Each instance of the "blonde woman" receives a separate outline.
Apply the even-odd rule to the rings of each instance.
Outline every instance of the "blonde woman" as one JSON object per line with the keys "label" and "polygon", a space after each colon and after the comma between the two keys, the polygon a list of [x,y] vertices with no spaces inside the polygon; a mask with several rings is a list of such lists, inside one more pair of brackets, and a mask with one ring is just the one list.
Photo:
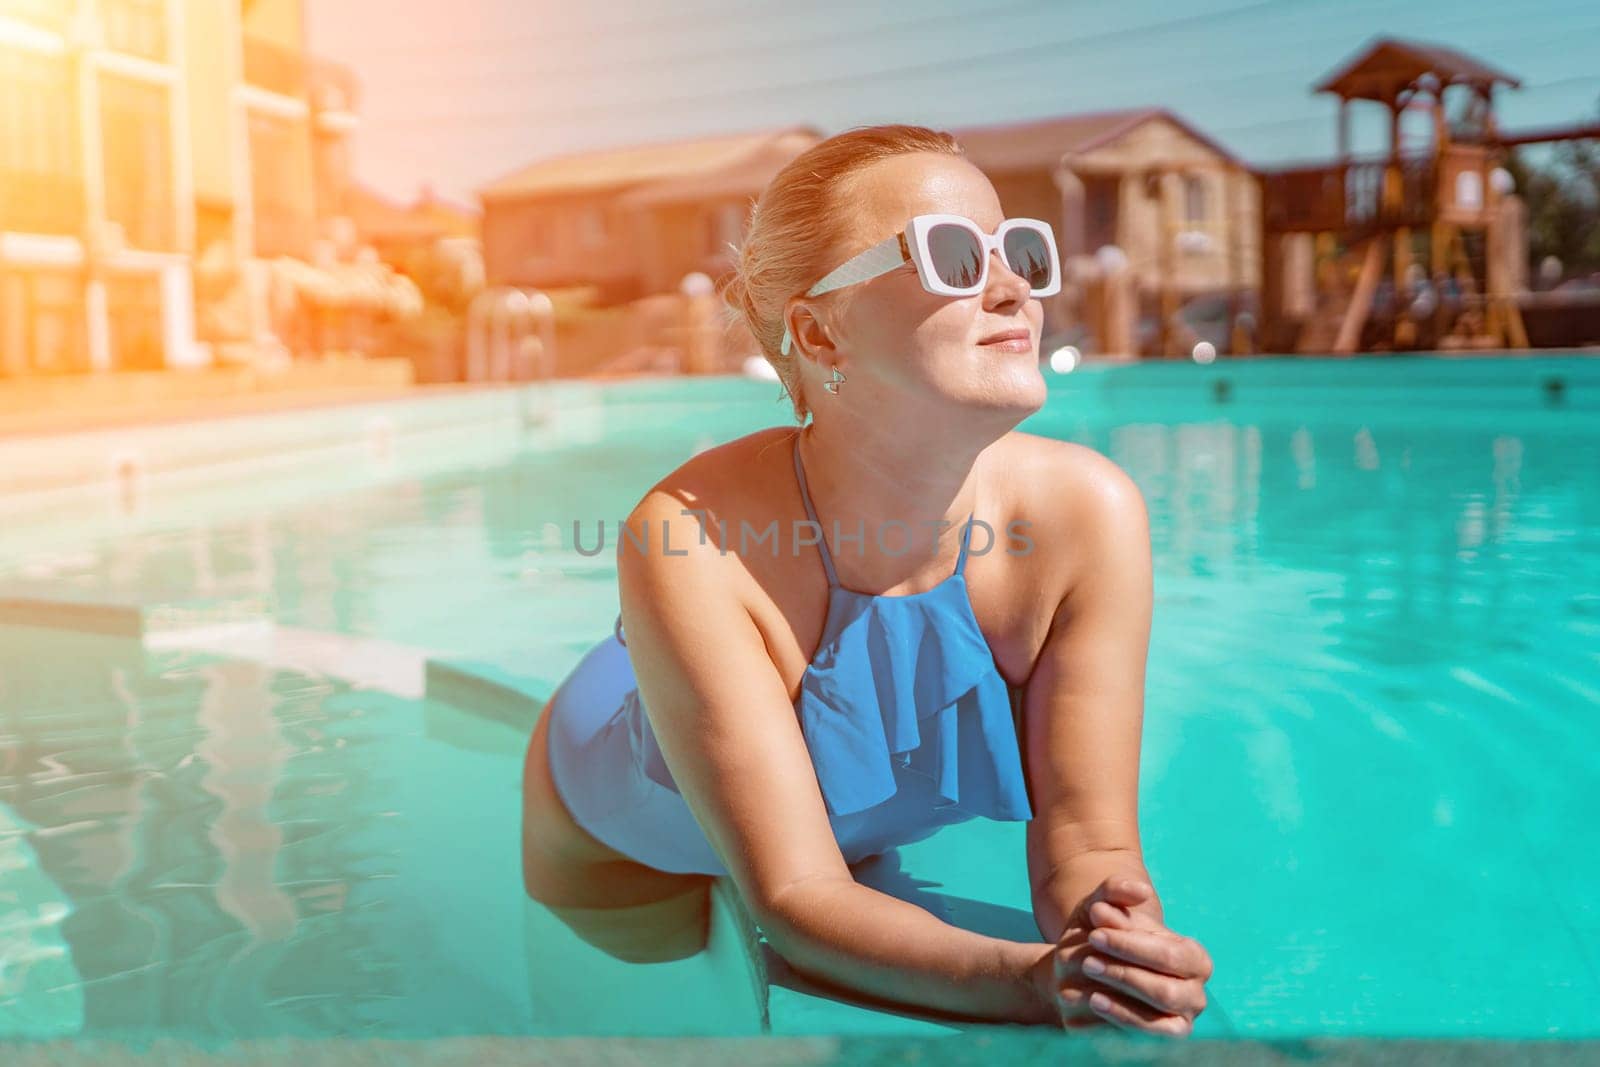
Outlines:
{"label": "blonde woman", "polygon": [[[817,144],[784,167],[760,197],[726,297],[779,373],[802,426],[769,428],[698,454],[651,488],[630,514],[618,549],[621,613],[615,633],[587,654],[554,695],[530,742],[525,775],[525,888],[588,940],[627,960],[681,959],[704,944],[709,882],[727,875],[775,951],[799,972],[871,997],[988,1020],[1122,1028],[1183,1037],[1203,1008],[1212,961],[1200,943],[1168,929],[1142,859],[1136,806],[1152,584],[1147,515],[1140,492],[1119,467],[1089,448],[1015,431],[1047,396],[1039,366],[1040,298],[1060,291],[1059,255],[1047,223],[1004,217],[994,187],[949,135],[913,126],[856,128]],[[1011,942],[962,929],[853,879],[850,865],[974,816],[1027,821],[1026,855],[1039,941]]]}

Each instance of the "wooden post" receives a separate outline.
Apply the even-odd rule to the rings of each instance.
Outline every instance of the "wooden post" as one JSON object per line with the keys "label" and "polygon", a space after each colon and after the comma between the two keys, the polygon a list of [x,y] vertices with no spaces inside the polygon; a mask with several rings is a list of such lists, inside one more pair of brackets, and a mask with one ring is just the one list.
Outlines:
{"label": "wooden post", "polygon": [[1381,215],[1397,209],[1403,196],[1400,168],[1401,109],[1397,97],[1386,101],[1390,111],[1390,147],[1387,165],[1385,166]]}
{"label": "wooden post", "polygon": [[1408,273],[1413,261],[1411,242],[1411,230],[1407,227],[1400,227],[1395,231],[1393,257],[1394,283],[1397,300],[1404,296]]}
{"label": "wooden post", "polygon": [[1486,253],[1486,333],[1497,342],[1509,348],[1528,348],[1529,344],[1517,299],[1511,280],[1514,272],[1509,258],[1517,252],[1515,243],[1506,232],[1506,216],[1498,195],[1490,189],[1491,208],[1485,233]]}
{"label": "wooden post", "polygon": [[1105,272],[1106,328],[1107,346],[1113,354],[1122,354],[1138,360],[1136,328],[1139,315],[1139,289],[1137,277],[1130,263],[1124,261]]}
{"label": "wooden post", "polygon": [[1271,352],[1280,346],[1283,318],[1283,238],[1281,234],[1267,231],[1265,224],[1265,209],[1258,217],[1260,240],[1262,274],[1260,279],[1261,295],[1260,311],[1261,319],[1258,325],[1258,342],[1261,347]]}
{"label": "wooden post", "polygon": [[1158,331],[1160,352],[1163,357],[1179,354],[1173,350],[1173,338],[1170,320],[1177,312],[1176,263],[1173,247],[1177,232],[1172,191],[1176,183],[1174,174],[1163,172],[1157,178],[1158,257],[1160,322]]}
{"label": "wooden post", "polygon": [[1244,211],[1239,204],[1237,174],[1232,168],[1224,168],[1221,174],[1221,203],[1220,224],[1225,227],[1226,255],[1227,264],[1226,269],[1227,286],[1236,296],[1238,291],[1244,287],[1242,264],[1243,259],[1239,238]]}
{"label": "wooden post", "polygon": [[1430,285],[1434,286],[1436,300],[1432,322],[1435,348],[1445,331],[1445,296],[1441,283],[1447,275],[1445,260],[1448,254],[1450,227],[1435,217],[1430,225],[1429,234],[1428,274]]}
{"label": "wooden post", "polygon": [[[1085,211],[1085,192],[1083,180],[1069,167],[1064,159],[1052,173],[1052,179],[1060,198],[1059,257],[1064,268],[1077,257],[1093,253],[1087,246]],[[1061,293],[1046,308],[1047,315],[1054,308],[1057,329],[1072,325],[1073,295],[1069,286],[1063,285]]]}
{"label": "wooden post", "polygon": [[1363,326],[1367,318],[1382,270],[1383,252],[1383,236],[1377,235],[1370,239],[1356,286],[1340,323],[1333,347],[1333,353],[1343,355],[1353,354],[1358,349]]}
{"label": "wooden post", "polygon": [[1060,245],[1058,252],[1063,260],[1078,255],[1090,254],[1095,250],[1086,248],[1085,191],[1083,180],[1064,162],[1053,171],[1052,179],[1060,198]]}

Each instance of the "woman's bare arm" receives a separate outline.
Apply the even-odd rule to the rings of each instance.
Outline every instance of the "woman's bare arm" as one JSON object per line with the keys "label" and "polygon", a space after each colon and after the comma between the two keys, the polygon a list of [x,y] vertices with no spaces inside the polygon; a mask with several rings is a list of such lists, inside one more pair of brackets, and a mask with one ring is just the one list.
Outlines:
{"label": "woman's bare arm", "polygon": [[[1030,776],[1037,801],[1026,839],[1035,910],[1040,932],[1081,953],[1065,962],[1064,1013],[1081,1012],[1086,1002],[1099,1018],[1122,1029],[1186,1037],[1206,1004],[1204,985],[1213,972],[1209,955],[1196,940],[1167,929],[1139,844],[1137,801],[1146,660],[1151,624],[1153,589],[1147,509],[1136,485],[1107,458],[1085,451],[1070,468],[1082,475],[1076,488],[1059,496],[1078,502],[1068,523],[1082,549],[1024,693]],[[1117,902],[1104,895],[1120,885]]]}
{"label": "woman's bare arm", "polygon": [[[1139,487],[1112,461],[1079,445],[1055,444],[1060,453],[1061,491],[1052,496],[1070,503],[1059,528],[1069,529],[1082,549],[1077,571],[1058,607],[1024,692],[1024,721],[1035,814],[1027,829],[1027,854],[1036,920],[1043,936],[1059,940],[1070,917],[1105,878],[1119,874],[1151,882],[1143,861],[1138,825],[1137,802],[1146,666],[1152,615],[1153,586],[1148,515]],[[1160,903],[1153,895],[1144,907],[1160,921]]]}
{"label": "woman's bare arm", "polygon": [[[618,548],[623,620],[644,706],[673,779],[775,950],[798,971],[828,983],[894,1002],[984,1019],[1025,1022],[1056,1022],[1057,1014],[1039,974],[1054,946],[1001,940],[953,927],[916,906],[855,882],[837,846],[794,707],[741,592],[749,580],[730,546],[726,556],[672,495],[658,489],[647,496],[627,519],[630,528],[651,538],[644,552],[625,540]],[[663,526],[670,530],[671,556],[660,551]]]}

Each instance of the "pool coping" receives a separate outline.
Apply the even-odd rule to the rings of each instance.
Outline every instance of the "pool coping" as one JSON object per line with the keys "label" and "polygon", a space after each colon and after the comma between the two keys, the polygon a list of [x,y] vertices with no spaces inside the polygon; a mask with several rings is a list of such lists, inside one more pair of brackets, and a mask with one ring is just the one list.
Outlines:
{"label": "pool coping", "polygon": [[1157,1064],[1190,1067],[1253,1067],[1310,1063],[1411,1067],[1415,1064],[1509,1065],[1586,1065],[1600,1060],[1600,1040],[1538,1041],[1484,1039],[1370,1038],[1193,1039],[1176,1041],[1120,1031],[1085,1035],[1021,1026],[989,1026],[935,1038],[870,1037],[608,1038],[447,1037],[412,1040],[374,1039],[253,1039],[214,1047],[170,1038],[125,1043],[101,1038],[84,1041],[0,1042],[10,1067],[99,1067],[117,1064],[212,1064],[261,1065],[293,1062],[298,1067],[349,1067],[368,1064],[389,1067],[502,1064],[649,1065],[656,1067],[789,1064],[879,1065],[925,1063],[948,1067],[1014,1062],[1069,1062],[1081,1064]]}

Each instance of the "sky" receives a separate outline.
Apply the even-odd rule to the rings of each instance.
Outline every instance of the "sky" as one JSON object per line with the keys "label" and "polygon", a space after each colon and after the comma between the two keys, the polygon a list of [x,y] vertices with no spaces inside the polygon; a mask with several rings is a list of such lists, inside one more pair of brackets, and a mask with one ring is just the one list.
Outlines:
{"label": "sky", "polygon": [[[1500,95],[1496,106],[1504,129],[1589,119],[1600,113],[1600,3],[1590,0],[1200,0],[731,0],[613,0],[605,5],[577,5],[546,0],[307,0],[310,49],[352,67],[363,85],[355,147],[357,178],[391,197],[410,200],[423,187],[473,203],[478,188],[533,161],[590,149],[808,124],[828,135],[856,125],[897,122],[952,128],[1122,107],[1169,107],[1243,159],[1257,166],[1326,158],[1334,153],[1336,101],[1309,88],[1375,35],[1411,37],[1457,47],[1522,79],[1523,87]],[[1380,105],[1354,108],[1356,150],[1379,150],[1387,123]]]}

